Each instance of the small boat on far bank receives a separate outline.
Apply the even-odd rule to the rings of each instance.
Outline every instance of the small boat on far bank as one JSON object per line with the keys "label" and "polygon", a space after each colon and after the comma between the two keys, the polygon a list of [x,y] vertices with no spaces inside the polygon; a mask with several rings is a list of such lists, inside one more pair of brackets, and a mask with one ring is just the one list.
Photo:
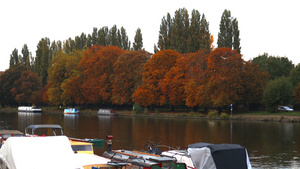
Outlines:
{"label": "small boat on far bank", "polygon": [[43,110],[34,106],[19,106],[18,108],[18,112],[28,112],[37,113],[41,113],[42,111]]}
{"label": "small boat on far bank", "polygon": [[64,114],[76,114],[80,113],[79,109],[73,108],[67,108],[65,109],[64,110]]}
{"label": "small boat on far bank", "polygon": [[98,115],[102,115],[113,116],[117,115],[116,111],[111,109],[99,109],[98,111]]}

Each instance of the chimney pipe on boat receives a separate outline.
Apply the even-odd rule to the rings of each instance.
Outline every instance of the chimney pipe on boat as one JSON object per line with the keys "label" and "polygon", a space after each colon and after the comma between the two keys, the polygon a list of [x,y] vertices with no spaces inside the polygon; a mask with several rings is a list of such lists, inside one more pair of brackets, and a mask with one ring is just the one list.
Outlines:
{"label": "chimney pipe on boat", "polygon": [[107,140],[108,152],[111,152],[112,150],[112,142],[113,136],[111,135],[107,135]]}

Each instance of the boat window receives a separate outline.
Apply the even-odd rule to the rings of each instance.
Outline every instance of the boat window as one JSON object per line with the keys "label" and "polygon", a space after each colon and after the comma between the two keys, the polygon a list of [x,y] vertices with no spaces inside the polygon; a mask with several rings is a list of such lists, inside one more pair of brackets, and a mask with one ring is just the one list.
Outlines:
{"label": "boat window", "polygon": [[90,145],[71,145],[74,152],[75,151],[93,151],[92,146]]}

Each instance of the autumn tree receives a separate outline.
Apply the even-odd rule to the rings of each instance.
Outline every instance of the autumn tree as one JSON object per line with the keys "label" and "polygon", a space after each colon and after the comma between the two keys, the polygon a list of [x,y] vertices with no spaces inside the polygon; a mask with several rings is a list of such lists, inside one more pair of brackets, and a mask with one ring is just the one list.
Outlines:
{"label": "autumn tree", "polygon": [[76,75],[76,71],[78,64],[82,57],[83,53],[84,52],[76,51],[70,54],[69,54],[62,52],[58,52],[55,56],[52,61],[52,65],[49,71],[48,89],[47,91],[49,102],[54,105],[58,105],[62,104],[65,105],[74,103],[74,101],[66,90],[66,86],[64,85],[68,80]]}
{"label": "autumn tree", "polygon": [[12,96],[13,96],[15,100],[20,104],[18,105],[29,105],[33,103],[31,99],[32,96],[34,92],[39,91],[41,88],[41,83],[39,78],[37,74],[34,73],[30,70],[27,70],[23,71],[19,79],[15,81],[14,82],[14,88],[11,89]]}
{"label": "autumn tree", "polygon": [[113,82],[112,87],[112,103],[121,105],[124,104],[133,104],[132,100],[132,96],[134,92],[137,88],[139,86],[142,84],[142,71],[143,73],[145,63],[149,60],[151,55],[148,52],[141,50],[137,51],[128,51],[125,53],[119,56],[113,66],[114,70]]}
{"label": "autumn tree", "polygon": [[171,110],[174,110],[174,106],[184,106],[186,97],[185,92],[185,86],[188,80],[186,76],[189,70],[190,57],[186,56],[184,57],[178,58],[176,63],[175,64],[166,74],[164,79],[159,84],[162,94],[160,102],[160,104],[164,104],[167,103],[171,105]]}
{"label": "autumn tree", "polygon": [[84,72],[83,82],[81,86],[82,88],[82,94],[86,99],[88,103],[96,104],[101,103],[110,103],[112,95],[112,78],[114,75],[114,68],[113,66],[118,57],[125,52],[125,51],[115,46],[108,46],[104,47],[98,46],[92,46],[88,51],[84,53],[84,56],[79,65],[79,69]]}
{"label": "autumn tree", "polygon": [[196,51],[198,52],[188,54],[187,56],[189,59],[188,66],[188,70],[186,74],[186,76],[187,82],[185,83],[184,90],[186,97],[185,101],[187,106],[196,108],[200,106],[205,107],[209,106],[211,105],[211,101],[207,98],[209,98],[208,92],[207,94],[205,90],[202,90],[203,86],[207,83],[209,78],[207,70],[207,59],[208,55],[206,55],[205,50],[201,50],[203,51]]}
{"label": "autumn tree", "polygon": [[144,49],[143,48],[143,40],[141,30],[139,27],[136,32],[136,34],[134,38],[133,49],[135,51]]}
{"label": "autumn tree", "polygon": [[0,77],[0,91],[1,97],[0,99],[2,106],[9,104],[11,105],[17,103],[11,92],[12,89],[16,87],[15,82],[16,81],[20,78],[23,71],[27,70],[29,69],[25,66],[21,64],[17,64],[19,65],[15,65],[6,70]]}
{"label": "autumn tree", "polygon": [[263,103],[263,97],[265,88],[269,80],[269,75],[267,71],[260,70],[259,66],[256,64],[249,61],[245,62],[244,67],[243,84],[245,89],[245,93],[243,95],[242,93],[244,102],[243,102],[246,112],[250,109],[249,103]]}
{"label": "autumn tree", "polygon": [[208,99],[212,102],[212,106],[217,107],[225,106],[233,103],[237,103],[243,100],[242,94],[246,91],[243,85],[243,75],[244,77],[243,70],[244,62],[240,54],[236,51],[232,50],[229,48],[218,48],[211,52],[208,57],[207,62],[207,66],[205,74],[209,77],[208,82],[201,86],[201,90],[197,91],[198,96],[199,91],[202,93],[207,91],[206,97],[201,99]]}
{"label": "autumn tree", "polygon": [[158,105],[162,105],[161,101],[162,99],[162,89],[160,88],[160,84],[164,80],[165,76],[168,72],[175,64],[177,60],[181,57],[183,57],[179,53],[172,50],[163,50],[165,51],[160,51],[152,56],[150,60],[145,65],[145,69],[143,73],[143,83],[135,92],[133,96],[134,98],[134,102],[135,102],[145,107],[155,104]]}

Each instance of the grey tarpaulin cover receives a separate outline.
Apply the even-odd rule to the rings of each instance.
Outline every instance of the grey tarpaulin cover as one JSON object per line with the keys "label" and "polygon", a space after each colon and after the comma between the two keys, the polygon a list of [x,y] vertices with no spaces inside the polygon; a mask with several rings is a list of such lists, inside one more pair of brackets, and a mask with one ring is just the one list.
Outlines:
{"label": "grey tarpaulin cover", "polygon": [[187,149],[188,153],[191,157],[195,167],[198,169],[203,169],[201,168],[210,169],[216,169],[214,168],[221,169],[250,169],[252,168],[249,160],[248,154],[246,149],[240,145],[236,144],[220,144],[200,143],[197,143],[189,145]]}

